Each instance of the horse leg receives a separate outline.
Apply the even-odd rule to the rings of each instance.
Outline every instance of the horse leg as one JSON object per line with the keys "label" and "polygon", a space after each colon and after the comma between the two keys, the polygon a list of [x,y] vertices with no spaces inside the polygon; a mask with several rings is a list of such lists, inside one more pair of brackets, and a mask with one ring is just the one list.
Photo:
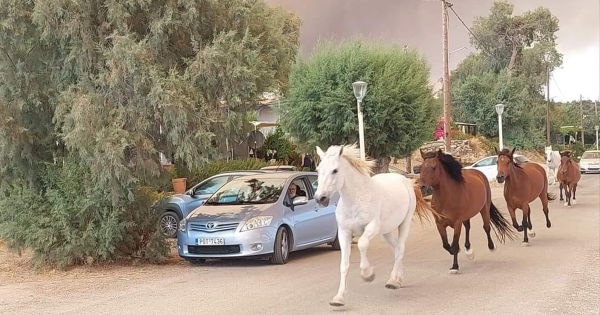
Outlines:
{"label": "horse leg", "polygon": [[437,228],[442,240],[442,244],[444,249],[448,251],[452,256],[453,253],[450,245],[448,242],[447,233],[446,228],[447,226],[441,222],[436,222]]}
{"label": "horse leg", "polygon": [[338,239],[340,246],[341,251],[340,272],[340,281],[339,288],[337,293],[334,297],[329,303],[331,306],[335,306],[337,307],[346,305],[344,298],[346,290],[346,282],[347,274],[349,269],[351,249],[352,233],[338,228]]}
{"label": "horse leg", "polygon": [[[515,212],[516,208],[510,205],[507,206],[508,210],[511,217],[512,222],[513,226],[516,230],[520,232],[523,231],[524,227],[519,225],[517,222]],[[488,223],[489,221],[489,213],[488,215]]]}
{"label": "horse leg", "polygon": [[457,274],[459,270],[459,267],[457,259],[459,251],[460,251],[459,243],[460,237],[461,232],[462,222],[461,222],[457,220],[454,225],[454,235],[451,250],[452,248],[453,260],[453,265],[451,269],[449,271],[450,274]]}
{"label": "horse leg", "polygon": [[[397,289],[402,286],[403,278],[403,259],[405,248],[405,244],[408,237],[411,221],[410,219],[405,219],[398,228],[398,237],[394,239],[391,232],[383,236],[394,248],[394,266],[389,279],[386,283],[385,287],[389,289]],[[395,244],[392,242],[395,241]]]}
{"label": "horse leg", "polygon": [[[547,188],[546,188],[544,189],[543,189],[539,197],[541,201],[543,207],[543,211],[545,215],[547,228],[549,228],[551,227],[551,223],[549,219],[549,213],[548,202],[549,204]],[[532,237],[536,236],[534,232],[534,236],[530,236]]]}
{"label": "horse leg", "polygon": [[480,212],[481,215],[483,220],[483,228],[486,234],[488,242],[488,248],[490,252],[494,252],[496,249],[495,245],[491,237],[491,224],[490,226],[491,221],[490,208],[489,206],[485,206]]}
{"label": "horse leg", "polygon": [[[560,196],[559,201],[563,201],[564,200],[563,195],[563,185],[561,181],[559,184],[559,192]],[[566,195],[566,190],[565,193]]]}
{"label": "horse leg", "polygon": [[572,193],[572,201],[573,205],[576,205],[577,203],[576,199],[576,195],[577,183],[574,183],[571,189]]}
{"label": "horse leg", "polygon": [[524,238],[522,243],[521,246],[526,247],[524,246],[529,246],[529,242],[527,230],[528,226],[529,226],[528,219],[530,215],[530,210],[529,205],[528,203],[524,203],[522,207],[523,213],[523,217],[522,224],[523,228],[522,230],[524,233]]}
{"label": "horse leg", "polygon": [[571,207],[571,188],[569,183],[568,185],[564,185],[566,199],[565,206],[570,207]]}
{"label": "horse leg", "polygon": [[372,265],[371,267],[367,255],[367,251],[371,241],[379,232],[379,221],[374,220],[369,223],[366,226],[363,233],[359,239],[357,246],[359,250],[360,254],[360,263],[361,275],[363,279],[367,282],[372,282],[375,276]]}
{"label": "horse leg", "polygon": [[533,229],[531,221],[531,212],[530,210],[527,219],[527,226],[529,231],[528,232],[529,237],[534,238],[536,235],[535,231]]}
{"label": "horse leg", "polygon": [[474,254],[472,249],[471,248],[470,239],[469,241],[470,231],[470,220],[467,220],[463,222],[463,224],[465,228],[465,236],[466,234],[465,241],[465,247],[466,251],[465,252],[468,258],[468,259],[473,260],[474,258]]}

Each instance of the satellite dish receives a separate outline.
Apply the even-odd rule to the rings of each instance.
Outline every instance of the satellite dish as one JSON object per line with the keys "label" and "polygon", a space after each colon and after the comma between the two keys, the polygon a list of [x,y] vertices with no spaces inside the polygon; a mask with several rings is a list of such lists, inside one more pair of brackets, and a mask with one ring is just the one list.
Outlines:
{"label": "satellite dish", "polygon": [[254,149],[253,152],[256,152],[256,150],[264,145],[265,139],[263,133],[257,130],[254,130],[250,132],[248,136],[247,141],[248,146]]}

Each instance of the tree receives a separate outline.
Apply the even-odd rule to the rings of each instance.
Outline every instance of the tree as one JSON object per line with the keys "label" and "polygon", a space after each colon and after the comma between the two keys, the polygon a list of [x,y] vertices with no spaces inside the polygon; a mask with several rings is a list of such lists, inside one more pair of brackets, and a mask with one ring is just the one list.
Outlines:
{"label": "tree", "polygon": [[513,15],[513,5],[504,1],[494,3],[488,16],[475,18],[472,29],[471,42],[478,52],[470,55],[452,72],[453,117],[462,121],[479,124],[481,133],[489,137],[498,136],[497,116],[493,105],[503,103],[506,109],[503,118],[505,142],[509,145],[527,149],[537,148],[544,142],[545,130],[546,105],[543,94],[549,72],[562,64],[562,56],[556,49],[555,34],[558,29],[558,19],[547,9],[542,7],[526,12],[521,15]]}
{"label": "tree", "polygon": [[[258,0],[188,0],[168,1],[160,0],[120,2],[100,0],[51,1],[29,0],[5,0],[0,7],[0,82],[0,160],[3,164],[0,174],[3,182],[1,198],[18,198],[5,192],[18,186],[34,195],[44,196],[54,189],[45,179],[49,166],[60,167],[65,160],[84,175],[71,178],[81,186],[93,185],[95,194],[86,194],[80,204],[101,204],[104,210],[93,212],[76,229],[96,231],[99,222],[109,217],[119,224],[114,229],[115,236],[107,242],[108,254],[99,255],[108,260],[131,223],[125,215],[134,200],[136,187],[157,177],[160,171],[158,152],[173,156],[177,163],[196,169],[216,154],[217,139],[242,137],[245,118],[263,92],[287,90],[289,71],[295,59],[299,44],[299,18],[280,8],[272,8]],[[64,202],[66,192],[51,200]],[[98,232],[85,236],[98,238]],[[51,246],[60,247],[66,244],[59,242]]]}
{"label": "tree", "polygon": [[325,146],[344,143],[358,142],[357,109],[352,87],[354,81],[362,80],[370,84],[363,102],[366,154],[378,161],[377,172],[387,172],[391,156],[402,157],[410,154],[432,135],[435,123],[433,104],[433,94],[429,84],[429,66],[423,57],[413,50],[405,51],[399,46],[377,43],[369,43],[353,40],[337,44],[330,42],[319,43],[309,60],[299,60],[290,74],[290,89],[285,102],[280,108],[280,115],[287,118],[280,122],[285,131],[300,143],[304,142],[314,145]]}

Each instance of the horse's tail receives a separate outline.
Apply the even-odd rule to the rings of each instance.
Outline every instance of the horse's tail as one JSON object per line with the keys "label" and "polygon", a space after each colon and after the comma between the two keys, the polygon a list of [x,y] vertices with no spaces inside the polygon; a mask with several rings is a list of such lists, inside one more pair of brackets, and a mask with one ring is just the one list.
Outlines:
{"label": "horse's tail", "polygon": [[514,240],[517,235],[509,222],[499,211],[495,205],[491,202],[490,209],[490,216],[491,224],[498,239],[503,244],[507,235],[510,240]]}
{"label": "horse's tail", "polygon": [[430,221],[431,217],[427,214],[430,212],[432,213],[434,217],[439,218],[445,217],[443,215],[435,211],[430,205],[424,198],[421,191],[420,187],[413,185],[414,190],[416,199],[416,206],[415,213],[422,225],[426,221]]}

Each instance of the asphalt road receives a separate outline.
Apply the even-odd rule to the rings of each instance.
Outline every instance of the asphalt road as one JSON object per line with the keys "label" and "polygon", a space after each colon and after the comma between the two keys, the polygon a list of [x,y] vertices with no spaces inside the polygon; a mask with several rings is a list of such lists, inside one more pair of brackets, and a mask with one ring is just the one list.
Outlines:
{"label": "asphalt road", "polygon": [[[577,197],[578,204],[568,209],[557,200],[550,203],[551,229],[546,228],[540,201],[532,203],[532,222],[538,236],[530,240],[531,247],[520,247],[521,238],[502,244],[496,242],[498,249],[492,253],[487,250],[485,236],[479,215],[472,219],[471,240],[476,259],[469,261],[463,253],[459,257],[461,273],[457,275],[447,274],[453,258],[443,249],[435,225],[421,226],[417,221],[413,223],[406,250],[404,287],[395,291],[383,288],[392,267],[392,251],[381,237],[376,238],[369,251],[370,259],[375,268],[376,278],[372,283],[366,283],[360,278],[358,250],[353,246],[345,309],[335,309],[327,303],[336,294],[339,278],[339,253],[326,246],[293,254],[288,264],[275,267],[263,262],[240,261],[236,262],[209,261],[205,266],[195,267],[183,262],[174,265],[137,268],[132,267],[120,272],[94,272],[0,285],[0,314],[204,314],[208,315],[255,314],[424,314],[600,314],[600,216],[600,174],[583,175]],[[508,217],[500,188],[494,188],[495,204]],[[557,185],[551,191],[558,193]]]}

